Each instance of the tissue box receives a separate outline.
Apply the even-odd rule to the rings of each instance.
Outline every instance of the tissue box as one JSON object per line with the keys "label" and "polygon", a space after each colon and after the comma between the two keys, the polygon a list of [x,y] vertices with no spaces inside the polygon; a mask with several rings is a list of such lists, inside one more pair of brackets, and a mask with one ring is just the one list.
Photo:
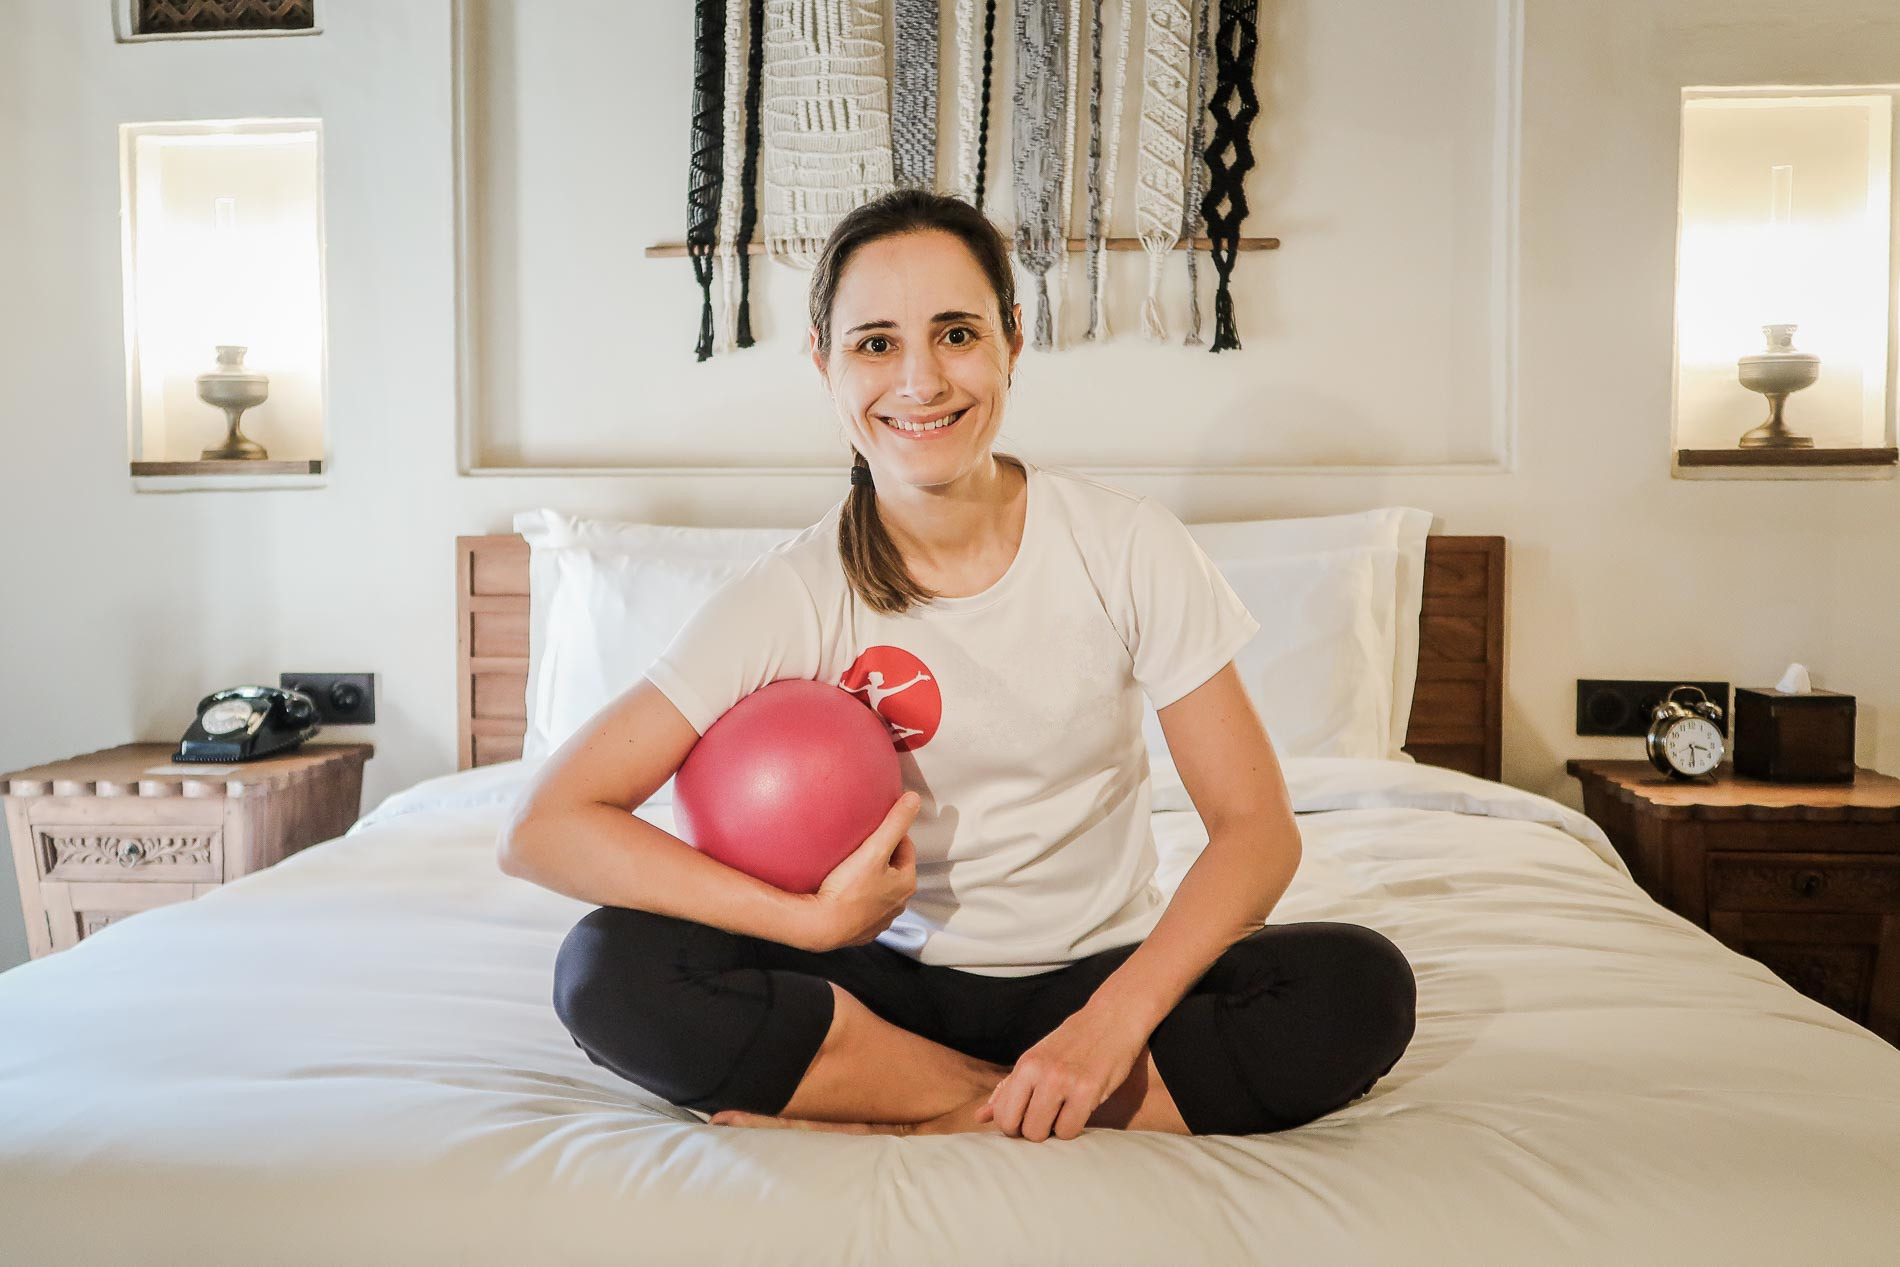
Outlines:
{"label": "tissue box", "polygon": [[1852,782],[1855,776],[1854,754],[1855,696],[1822,690],[1793,694],[1769,687],[1758,688],[1736,687],[1733,700],[1733,766],[1736,773],[1758,779],[1781,782]]}

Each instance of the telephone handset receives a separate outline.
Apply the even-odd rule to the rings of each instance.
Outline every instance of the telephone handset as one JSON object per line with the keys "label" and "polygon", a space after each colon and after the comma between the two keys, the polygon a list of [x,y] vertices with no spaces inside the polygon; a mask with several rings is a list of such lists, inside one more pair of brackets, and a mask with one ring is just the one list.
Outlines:
{"label": "telephone handset", "polygon": [[190,725],[171,759],[183,762],[244,762],[294,747],[319,731],[317,703],[303,692],[266,686],[247,685],[216,691],[199,702],[197,716]]}

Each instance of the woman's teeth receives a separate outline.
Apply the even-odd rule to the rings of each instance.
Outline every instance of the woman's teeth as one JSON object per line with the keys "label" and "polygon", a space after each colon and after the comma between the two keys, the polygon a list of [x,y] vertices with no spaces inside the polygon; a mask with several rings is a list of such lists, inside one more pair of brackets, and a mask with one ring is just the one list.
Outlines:
{"label": "woman's teeth", "polygon": [[912,432],[935,431],[953,424],[960,419],[964,411],[959,412],[933,423],[920,425],[905,422],[889,418],[883,418],[885,424],[895,429]]}

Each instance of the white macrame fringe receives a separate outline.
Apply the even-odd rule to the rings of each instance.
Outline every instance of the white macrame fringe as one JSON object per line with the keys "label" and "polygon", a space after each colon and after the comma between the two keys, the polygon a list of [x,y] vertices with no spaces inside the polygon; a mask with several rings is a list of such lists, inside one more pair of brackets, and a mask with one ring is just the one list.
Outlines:
{"label": "white macrame fringe", "polygon": [[1060,198],[1057,221],[1063,239],[1059,246],[1050,286],[1052,293],[1053,346],[1058,349],[1069,345],[1064,336],[1064,319],[1068,306],[1069,238],[1073,233],[1073,196],[1077,122],[1086,116],[1077,96],[1080,55],[1080,36],[1083,19],[1083,0],[1069,0],[1067,42],[1066,100],[1068,104],[1069,120],[1065,137]]}
{"label": "white macrame fringe", "polygon": [[1109,109],[1103,126],[1108,135],[1108,150],[1103,171],[1103,201],[1101,239],[1097,246],[1096,296],[1098,317],[1096,335],[1106,340],[1111,333],[1106,296],[1108,280],[1108,263],[1112,256],[1105,243],[1112,234],[1112,215],[1121,137],[1121,119],[1124,106],[1126,74],[1133,23],[1133,0],[1121,0],[1119,12],[1120,23],[1115,72],[1113,79],[1113,103]]}
{"label": "white macrame fringe", "polygon": [[724,354],[737,351],[738,272],[736,235],[741,214],[743,153],[744,149],[743,109],[748,59],[744,26],[745,0],[728,0],[724,28],[725,58],[723,82],[722,147],[722,182],[718,217],[716,258],[721,277],[721,304],[718,316],[718,350]]}
{"label": "white macrame fringe", "polygon": [[1149,258],[1149,287],[1142,311],[1144,336],[1157,341],[1167,337],[1159,296],[1163,265],[1178,242],[1184,210],[1185,186],[1182,162],[1187,140],[1189,47],[1194,28],[1187,0],[1149,0],[1145,37],[1137,199],[1138,233]]}
{"label": "white macrame fringe", "polygon": [[978,156],[978,134],[980,98],[980,69],[977,61],[981,19],[977,0],[957,0],[955,15],[957,63],[956,113],[958,126],[956,156],[956,193],[974,203]]}
{"label": "white macrame fringe", "polygon": [[832,229],[846,212],[893,186],[883,15],[876,0],[766,0],[762,114],[765,167],[764,238],[770,258],[804,269],[813,267]]}

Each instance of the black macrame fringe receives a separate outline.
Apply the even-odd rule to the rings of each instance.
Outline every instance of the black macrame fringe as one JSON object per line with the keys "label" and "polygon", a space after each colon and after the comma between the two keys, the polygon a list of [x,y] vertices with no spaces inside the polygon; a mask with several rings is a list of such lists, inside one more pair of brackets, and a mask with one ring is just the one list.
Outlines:
{"label": "black macrame fringe", "polygon": [[714,332],[711,290],[722,179],[723,47],[726,0],[698,0],[696,11],[690,174],[689,178],[687,244],[695,277],[702,289],[703,303],[696,359],[702,362],[713,354]]}
{"label": "black macrame fringe", "polygon": [[1248,212],[1243,186],[1244,176],[1255,163],[1248,134],[1259,107],[1253,84],[1257,36],[1257,0],[1220,0],[1220,19],[1216,41],[1217,81],[1209,110],[1215,121],[1214,135],[1204,155],[1209,169],[1209,187],[1201,203],[1213,262],[1219,278],[1215,301],[1215,335],[1210,352],[1240,348],[1230,287],[1241,228]]}
{"label": "black macrame fringe", "polygon": [[749,0],[748,77],[745,102],[744,153],[742,178],[743,188],[741,217],[736,233],[740,282],[740,296],[736,319],[736,343],[739,348],[749,348],[755,343],[750,324],[749,299],[749,247],[757,221],[757,186],[762,134],[760,115],[762,86],[763,41],[763,0]]}
{"label": "black macrame fringe", "polygon": [[997,9],[996,0],[986,0],[980,114],[978,126],[978,143],[977,166],[974,195],[974,204],[979,210],[983,209],[987,159],[992,80],[993,51]]}

